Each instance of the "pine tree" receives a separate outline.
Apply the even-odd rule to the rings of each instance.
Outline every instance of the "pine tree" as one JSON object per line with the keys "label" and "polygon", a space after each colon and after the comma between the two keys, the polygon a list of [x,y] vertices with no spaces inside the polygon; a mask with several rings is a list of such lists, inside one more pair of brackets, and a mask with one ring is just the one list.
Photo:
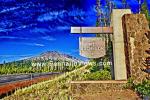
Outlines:
{"label": "pine tree", "polygon": [[149,27],[150,25],[150,16],[148,8],[147,4],[148,6],[147,1],[148,0],[144,0],[144,3],[142,4],[141,11],[140,13],[143,14],[145,14],[146,17],[149,22]]}
{"label": "pine tree", "polygon": [[4,61],[3,63],[3,67],[6,67],[6,62]]}
{"label": "pine tree", "polygon": [[122,0],[123,8],[125,8],[126,10],[127,6],[126,0]]}
{"label": "pine tree", "polygon": [[[96,27],[102,26],[100,27],[106,26],[104,27],[110,26],[110,20],[111,18],[107,16],[110,16],[111,13],[113,8],[115,8],[115,6],[111,1],[107,0],[106,1],[106,7],[108,10],[108,11],[105,15],[105,13],[103,14],[101,10],[101,7],[100,0],[96,0],[96,6],[97,16]],[[97,34],[96,36],[101,38],[105,40],[105,44],[106,46],[105,48],[107,52],[105,53],[107,53],[105,57],[102,57],[98,59],[94,59],[92,60],[96,63],[103,62],[105,58],[106,60],[108,57],[111,61],[112,57],[111,58],[112,54],[112,44],[110,44],[111,42],[111,35],[109,34],[110,35],[106,34]],[[104,66],[97,66],[95,67],[100,67],[100,69],[103,69]],[[123,1],[126,2],[125,0]]]}

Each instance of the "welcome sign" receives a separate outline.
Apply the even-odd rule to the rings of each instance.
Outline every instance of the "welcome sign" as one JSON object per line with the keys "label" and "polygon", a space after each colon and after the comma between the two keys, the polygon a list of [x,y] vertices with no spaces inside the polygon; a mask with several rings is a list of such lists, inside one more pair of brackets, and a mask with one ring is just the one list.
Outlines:
{"label": "welcome sign", "polygon": [[87,58],[99,58],[105,56],[106,52],[105,47],[105,41],[102,39],[98,37],[90,37],[92,38],[86,37],[82,37],[80,38],[79,39],[79,43],[80,55]]}

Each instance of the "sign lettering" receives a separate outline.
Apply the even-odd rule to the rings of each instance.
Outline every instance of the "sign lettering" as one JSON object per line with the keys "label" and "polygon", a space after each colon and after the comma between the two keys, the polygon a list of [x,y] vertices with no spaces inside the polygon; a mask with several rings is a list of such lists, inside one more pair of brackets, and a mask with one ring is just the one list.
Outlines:
{"label": "sign lettering", "polygon": [[91,58],[99,58],[105,56],[106,53],[105,48],[105,41],[102,39],[98,37],[94,37],[90,38],[86,37],[82,37],[79,39],[79,43],[80,47],[79,46],[80,51],[80,55],[84,57]]}

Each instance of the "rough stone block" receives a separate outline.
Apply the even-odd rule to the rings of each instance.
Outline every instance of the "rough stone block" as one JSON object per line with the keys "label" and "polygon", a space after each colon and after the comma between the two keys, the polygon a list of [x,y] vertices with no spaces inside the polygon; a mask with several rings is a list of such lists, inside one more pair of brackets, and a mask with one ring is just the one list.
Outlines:
{"label": "rough stone block", "polygon": [[141,14],[125,14],[122,19],[123,23],[124,38],[126,59],[127,73],[128,71],[128,77],[130,77],[130,76],[136,80],[134,81],[138,83],[140,82],[146,78],[147,74],[148,73],[142,72],[144,71],[140,70],[144,68],[143,62],[144,64],[144,58],[145,60],[147,56],[148,58],[148,54],[144,51],[147,50],[150,48],[150,45],[148,43],[148,39],[145,34],[149,29],[148,21],[146,19],[145,15]]}

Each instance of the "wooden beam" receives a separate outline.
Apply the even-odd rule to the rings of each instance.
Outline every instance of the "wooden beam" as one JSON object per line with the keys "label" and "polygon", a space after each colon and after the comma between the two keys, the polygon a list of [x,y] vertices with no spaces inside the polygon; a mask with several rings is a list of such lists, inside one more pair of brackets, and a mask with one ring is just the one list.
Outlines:
{"label": "wooden beam", "polygon": [[113,32],[113,27],[71,27],[71,33],[89,33],[94,34],[92,33],[99,34],[106,34],[107,33],[112,34]]}

